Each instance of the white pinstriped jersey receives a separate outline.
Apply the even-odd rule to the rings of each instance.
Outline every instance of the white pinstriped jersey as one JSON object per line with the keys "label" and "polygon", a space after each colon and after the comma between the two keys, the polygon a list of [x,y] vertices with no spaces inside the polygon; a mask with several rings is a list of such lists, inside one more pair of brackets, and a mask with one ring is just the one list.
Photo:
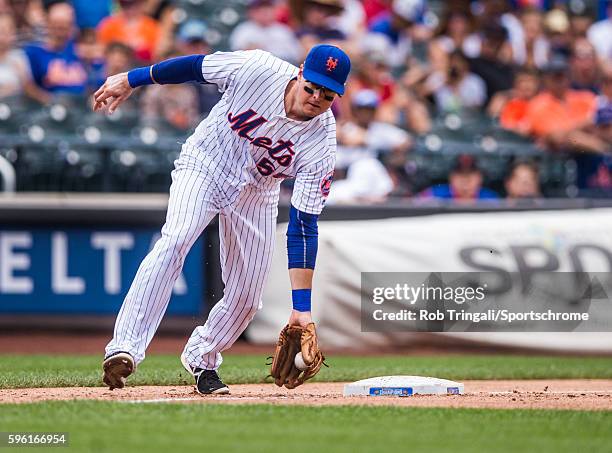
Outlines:
{"label": "white pinstriped jersey", "polygon": [[204,161],[214,180],[226,195],[229,203],[237,197],[241,187],[248,184],[254,185],[270,196],[278,196],[281,180],[287,178],[296,177],[291,203],[296,209],[313,214],[320,214],[329,190],[335,161],[336,139],[336,127],[334,117],[330,109],[309,121],[297,121],[287,117],[284,105],[285,92],[289,81],[297,76],[298,68],[262,50],[218,52],[204,57],[202,67],[205,82],[216,84],[223,97],[184,145],[184,151],[190,155]]}
{"label": "white pinstriped jersey", "polygon": [[272,265],[280,184],[285,177],[296,177],[291,203],[299,210],[313,214],[320,214],[330,185],[336,150],[335,120],[331,112],[327,111],[309,121],[298,121],[287,118],[284,108],[285,91],[290,80],[297,75],[298,69],[266,52],[257,50],[214,54],[204,57],[202,70],[205,81],[216,84],[223,94],[222,99],[186,142],[173,170],[167,216],[160,238],[140,266],[116,320],[113,338],[106,348],[107,356],[118,351],[129,352],[139,364],[168,306],[172,288],[181,271],[184,259],[193,244],[215,215],[219,214],[220,258],[224,289],[222,299],[213,307],[205,324],[195,328],[184,350],[185,359],[191,368],[217,369],[222,363],[221,353],[235,342],[262,304],[263,287]]}

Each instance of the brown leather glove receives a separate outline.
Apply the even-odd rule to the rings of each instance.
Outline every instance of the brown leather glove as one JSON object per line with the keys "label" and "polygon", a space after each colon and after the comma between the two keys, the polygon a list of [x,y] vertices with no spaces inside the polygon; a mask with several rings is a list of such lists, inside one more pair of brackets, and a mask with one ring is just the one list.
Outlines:
{"label": "brown leather glove", "polygon": [[[280,333],[271,365],[271,375],[275,380],[275,384],[280,387],[284,386],[287,388],[292,389],[300,385],[318,373],[324,363],[325,358],[318,347],[317,337],[314,323],[310,323],[305,327],[290,325],[285,326]],[[301,352],[304,362],[308,368],[302,371],[297,368],[294,362],[296,354]]]}

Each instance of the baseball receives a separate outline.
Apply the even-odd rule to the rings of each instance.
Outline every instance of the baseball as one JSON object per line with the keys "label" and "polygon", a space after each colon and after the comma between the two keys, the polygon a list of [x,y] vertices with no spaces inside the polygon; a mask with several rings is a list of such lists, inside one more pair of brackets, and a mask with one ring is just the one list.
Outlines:
{"label": "baseball", "polygon": [[295,367],[302,371],[307,369],[308,367],[303,360],[302,353],[300,352],[296,354],[294,361]]}

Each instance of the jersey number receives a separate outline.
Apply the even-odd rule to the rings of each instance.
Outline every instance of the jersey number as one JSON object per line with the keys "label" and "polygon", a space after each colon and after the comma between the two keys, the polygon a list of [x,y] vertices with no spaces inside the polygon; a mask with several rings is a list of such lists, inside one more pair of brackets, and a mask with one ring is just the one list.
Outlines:
{"label": "jersey number", "polygon": [[[273,161],[266,157],[262,157],[257,164],[257,168],[262,175],[267,176],[271,175],[275,170],[276,168]],[[275,151],[273,150],[269,152],[270,157],[280,165],[286,167],[290,165],[293,159],[293,152],[288,153],[290,154],[278,155],[272,151]]]}
{"label": "jersey number", "polygon": [[269,176],[270,175],[274,172],[275,168],[273,164],[269,159],[264,157],[257,163],[257,167],[260,173],[265,176]]}

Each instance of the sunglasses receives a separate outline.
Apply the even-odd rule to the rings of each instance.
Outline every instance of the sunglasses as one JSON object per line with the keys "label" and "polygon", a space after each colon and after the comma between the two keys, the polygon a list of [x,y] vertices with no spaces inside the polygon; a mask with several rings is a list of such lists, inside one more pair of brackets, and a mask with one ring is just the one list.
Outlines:
{"label": "sunglasses", "polygon": [[[328,102],[334,101],[336,93],[321,86],[310,82],[309,82],[312,86],[312,88],[306,85],[304,85],[304,91],[311,95],[312,95],[316,92],[314,91],[319,91],[326,101],[330,101]],[[328,94],[328,93],[332,93],[333,94]]]}

